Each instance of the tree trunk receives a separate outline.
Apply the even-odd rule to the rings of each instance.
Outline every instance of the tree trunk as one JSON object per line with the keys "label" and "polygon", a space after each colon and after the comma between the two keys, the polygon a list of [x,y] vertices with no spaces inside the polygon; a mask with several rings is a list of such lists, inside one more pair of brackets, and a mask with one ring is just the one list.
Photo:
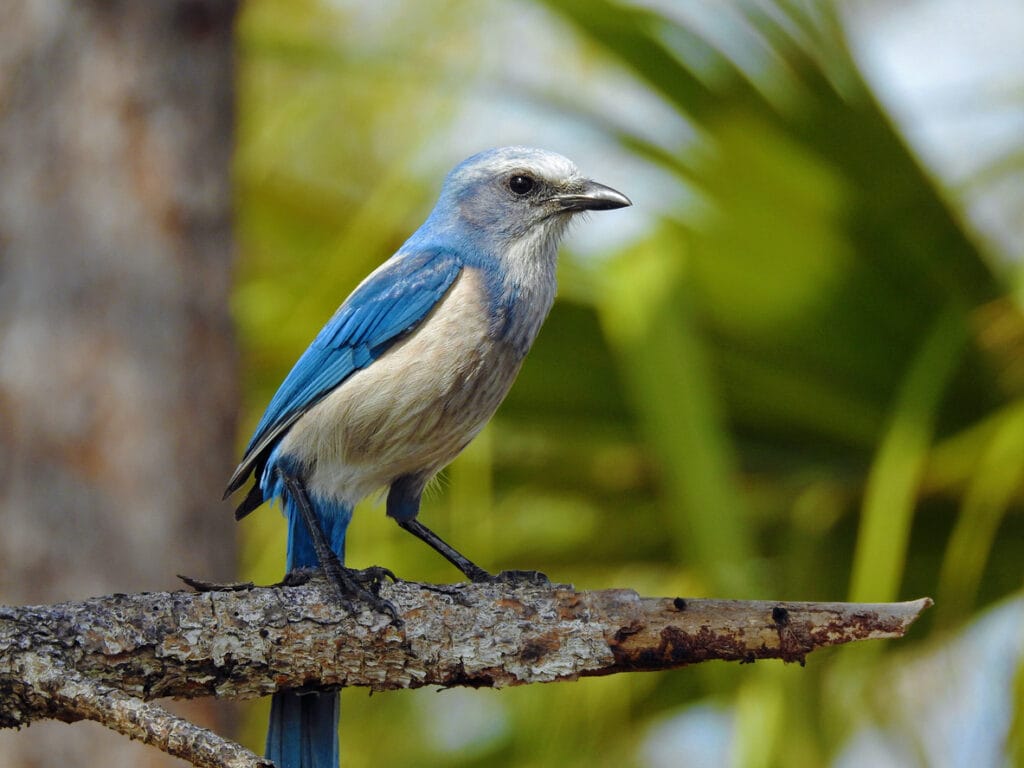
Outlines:
{"label": "tree trunk", "polygon": [[[227,578],[234,572],[232,516],[217,503],[232,460],[236,406],[235,353],[227,307],[232,253],[229,172],[233,110],[232,1],[15,0],[0,15],[0,532],[0,603],[65,600],[97,593],[173,587],[178,571]],[[27,733],[0,735],[4,766],[148,766],[181,764],[93,727],[40,724]],[[190,705],[187,716],[226,731],[221,722]],[[88,744],[80,728],[95,730]]]}

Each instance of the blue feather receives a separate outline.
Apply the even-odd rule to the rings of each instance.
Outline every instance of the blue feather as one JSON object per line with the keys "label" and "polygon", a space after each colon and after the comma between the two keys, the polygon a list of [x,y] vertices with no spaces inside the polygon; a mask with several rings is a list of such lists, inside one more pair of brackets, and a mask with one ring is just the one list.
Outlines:
{"label": "blue feather", "polygon": [[280,768],[338,768],[339,762],[338,728],[340,712],[340,695],[336,692],[310,692],[306,693],[284,692],[272,696],[271,712],[264,755]]}
{"label": "blue feather", "polygon": [[281,424],[308,409],[359,369],[366,367],[424,319],[452,285],[463,267],[463,262],[455,252],[440,248],[416,252],[400,252],[355,291],[324,327],[295,365],[269,404],[247,448],[247,455]]}

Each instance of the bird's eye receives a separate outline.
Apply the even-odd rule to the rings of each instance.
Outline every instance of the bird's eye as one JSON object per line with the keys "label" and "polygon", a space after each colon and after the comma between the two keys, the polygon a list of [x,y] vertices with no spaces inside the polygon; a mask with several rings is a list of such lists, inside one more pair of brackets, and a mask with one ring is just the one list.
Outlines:
{"label": "bird's eye", "polygon": [[522,196],[527,194],[535,187],[535,180],[530,176],[522,174],[514,174],[509,179],[508,184],[509,188],[514,194]]}

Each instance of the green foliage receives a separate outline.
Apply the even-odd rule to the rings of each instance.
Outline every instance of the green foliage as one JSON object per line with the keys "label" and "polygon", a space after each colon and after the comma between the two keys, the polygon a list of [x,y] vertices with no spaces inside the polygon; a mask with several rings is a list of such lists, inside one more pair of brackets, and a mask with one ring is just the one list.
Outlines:
{"label": "green foliage", "polygon": [[[665,215],[642,240],[607,258],[562,261],[562,296],[495,423],[458,459],[427,501],[423,515],[430,525],[488,568],[535,567],[583,588],[630,586],[646,594],[813,599],[901,599],[930,594],[940,599],[934,618],[893,648],[912,653],[917,642],[963,625],[978,609],[1020,589],[1024,460],[1024,325],[1013,286],[1021,277],[983,254],[955,212],[956,200],[924,171],[864,83],[827,5],[778,3],[732,5],[728,36],[651,11],[603,0],[547,0],[563,35],[576,30],[595,58],[619,66],[695,126],[697,140],[669,149],[624,128],[614,105],[557,102],[557,107],[600,128],[641,160],[661,167],[694,200]],[[248,4],[240,28],[240,133],[237,172],[242,263],[236,307],[245,353],[248,419],[253,423],[288,367],[345,294],[422,220],[443,168],[424,167],[422,179],[408,172],[447,128],[479,46],[467,5],[403,4],[403,12],[359,20],[355,7],[261,0]],[[510,691],[344,695],[343,744],[346,765],[632,765],[647,727],[693,702],[710,698],[734,711],[737,764],[814,766],[824,763],[875,707],[866,691],[887,674],[891,647],[815,654],[806,668],[705,666],[673,674],[632,676]],[[449,566],[386,520],[369,502],[353,522],[350,562],[386,564],[410,579],[455,579]],[[266,582],[278,578],[285,536],[277,515],[263,511],[244,522],[248,574]],[[248,741],[258,747],[264,713],[253,712]]]}

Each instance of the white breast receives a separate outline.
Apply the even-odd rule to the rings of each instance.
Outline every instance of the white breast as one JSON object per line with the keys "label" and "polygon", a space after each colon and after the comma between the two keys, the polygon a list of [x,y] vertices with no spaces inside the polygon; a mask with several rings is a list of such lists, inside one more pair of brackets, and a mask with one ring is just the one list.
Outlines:
{"label": "white breast", "polygon": [[413,334],[395,345],[368,367],[356,373],[299,419],[282,441],[282,453],[295,457],[308,469],[307,484],[316,495],[332,497],[352,504],[402,475],[422,471],[434,473],[451,461],[485,424],[500,403],[517,374],[521,360],[508,345],[490,339],[482,275],[467,267],[438,305]]}

